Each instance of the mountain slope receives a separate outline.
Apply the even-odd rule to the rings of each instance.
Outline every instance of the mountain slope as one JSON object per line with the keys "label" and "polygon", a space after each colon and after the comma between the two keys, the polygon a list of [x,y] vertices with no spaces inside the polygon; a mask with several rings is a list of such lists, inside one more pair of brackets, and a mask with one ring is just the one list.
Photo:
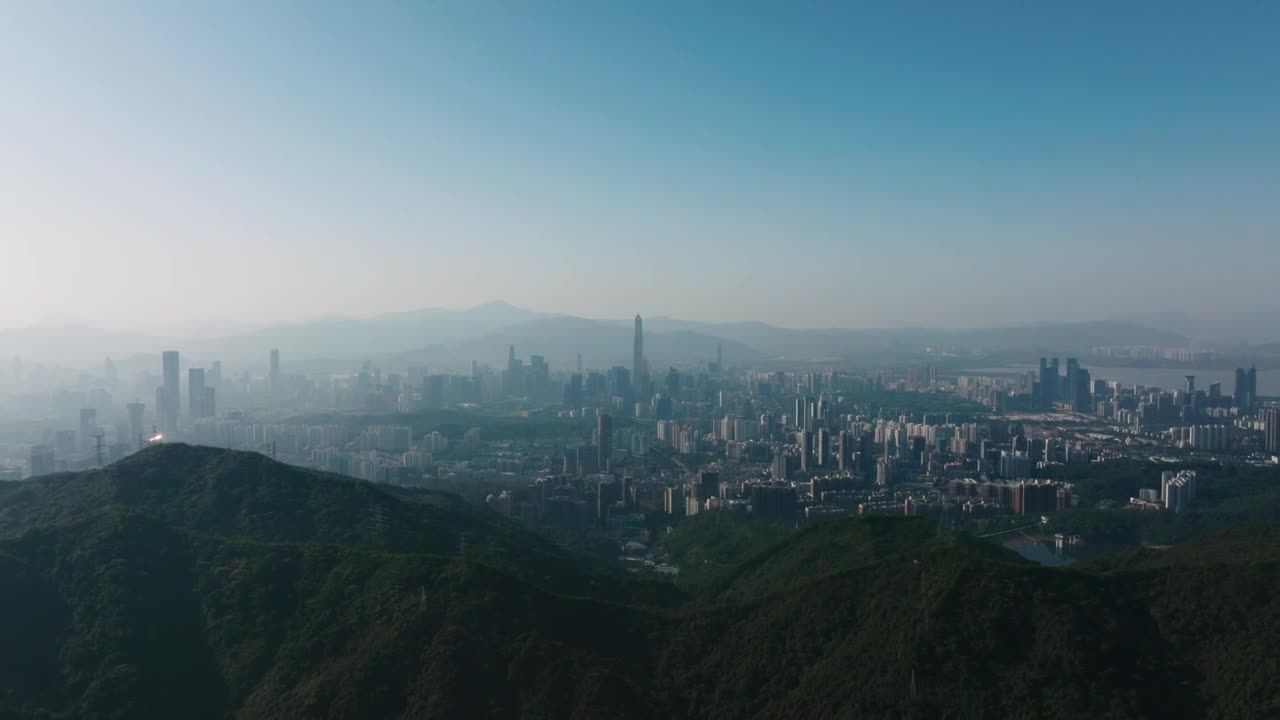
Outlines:
{"label": "mountain slope", "polygon": [[[451,496],[410,493],[286,467],[256,455],[182,446],[153,448],[101,471],[43,478],[0,488],[0,632],[10,652],[0,654],[0,717],[154,718],[357,718],[361,717],[718,718],[830,717],[997,718],[1268,717],[1280,712],[1280,676],[1272,650],[1280,640],[1280,578],[1274,530],[1258,528],[1230,533],[1159,556],[1143,553],[1084,571],[1040,568],[968,536],[943,534],[919,518],[863,518],[820,524],[773,542],[704,584],[696,601],[681,604],[632,577],[611,573]],[[1232,549],[1265,547],[1246,556]]]}
{"label": "mountain slope", "polygon": [[[329,543],[385,552],[455,556],[465,550],[469,558],[492,563],[519,577],[571,594],[589,594],[603,569],[588,567],[582,559],[484,508],[467,506],[445,492],[405,491],[278,463],[259,454],[177,444],[157,445],[101,470],[56,475],[0,485],[0,536],[17,534],[35,528],[75,522],[109,509],[138,514],[168,526],[200,534],[249,539],[262,542]],[[600,584],[628,598],[632,589]]]}
{"label": "mountain slope", "polygon": [[[42,625],[26,629],[29,616],[6,599],[0,629],[26,651],[21,670],[0,676],[0,715],[100,718],[245,716],[271,718],[340,717],[510,717],[523,713],[554,717],[644,717],[626,710],[626,688],[644,688],[643,660],[618,654],[611,648],[639,647],[629,626],[608,621],[613,606],[549,595],[482,565],[460,559],[421,555],[385,555],[332,545],[260,544],[189,535],[136,514],[105,512],[81,522],[0,544],[0,581],[12,597],[40,599],[50,608],[38,613]],[[574,687],[583,676],[596,678],[601,696],[546,692],[549,687]],[[590,712],[577,710],[584,697]],[[36,567],[54,567],[44,575]]]}

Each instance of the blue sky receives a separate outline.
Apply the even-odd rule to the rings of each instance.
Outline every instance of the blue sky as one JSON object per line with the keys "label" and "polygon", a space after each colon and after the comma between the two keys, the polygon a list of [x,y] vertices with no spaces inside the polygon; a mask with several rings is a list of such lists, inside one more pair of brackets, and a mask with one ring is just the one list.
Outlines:
{"label": "blue sky", "polygon": [[61,313],[116,325],[214,317],[260,322],[505,300],[536,309],[594,316],[670,315],[707,320],[759,319],[793,326],[992,325],[1175,309],[1212,313],[1275,300],[1280,237],[1280,9],[1276,3],[644,3],[435,1],[414,3],[33,3],[0,12],[0,152],[0,202],[7,278],[0,285],[0,327]]}

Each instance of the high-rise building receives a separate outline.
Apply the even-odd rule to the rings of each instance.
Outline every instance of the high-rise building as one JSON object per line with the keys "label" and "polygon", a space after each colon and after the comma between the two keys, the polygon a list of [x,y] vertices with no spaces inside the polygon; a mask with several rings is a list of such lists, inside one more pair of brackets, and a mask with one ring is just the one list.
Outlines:
{"label": "high-rise building", "polygon": [[807,430],[801,430],[796,433],[796,442],[799,448],[800,456],[800,467],[801,471],[807,471],[811,469],[812,462],[813,436],[812,432]]}
{"label": "high-rise building", "polygon": [[94,436],[98,433],[96,418],[97,413],[95,408],[81,408],[79,414],[79,445],[81,452],[88,452],[94,445]]}
{"label": "high-rise building", "polygon": [[162,356],[162,384],[157,390],[157,418],[161,433],[169,434],[176,432],[179,422],[181,403],[179,381],[179,353],[175,351],[165,351]]}
{"label": "high-rise building", "polygon": [[634,321],[633,358],[632,379],[638,384],[643,385],[643,379],[647,374],[646,370],[643,343],[643,327],[641,315],[637,314]]}
{"label": "high-rise building", "polygon": [[843,473],[852,471],[852,464],[855,451],[853,438],[854,434],[849,431],[842,431],[838,433],[837,442],[837,469]]}
{"label": "high-rise building", "polygon": [[1280,454],[1280,407],[1269,407],[1262,410],[1261,415],[1263,421],[1265,445],[1266,451],[1271,454]]}
{"label": "high-rise building", "polygon": [[683,486],[667,487],[664,492],[664,508],[665,512],[671,515],[683,515],[685,511],[685,495]]}
{"label": "high-rise building", "polygon": [[608,472],[612,447],[611,443],[612,435],[612,419],[610,415],[602,413],[597,417],[598,450],[597,465],[599,472]]}
{"label": "high-rise building", "polygon": [[1061,392],[1062,398],[1075,404],[1079,399],[1078,385],[1080,369],[1078,359],[1073,357],[1068,357],[1066,364],[1065,386]]}
{"label": "high-rise building", "polygon": [[1059,381],[1059,361],[1054,357],[1050,363],[1049,358],[1040,358],[1038,385],[1039,389],[1039,405],[1043,408],[1051,408],[1059,399],[1058,385]]}
{"label": "high-rise building", "polygon": [[1093,405],[1093,394],[1092,390],[1093,384],[1090,371],[1080,368],[1076,370],[1077,378],[1075,393],[1073,401],[1074,409],[1079,412],[1087,412]]}
{"label": "high-rise building", "polygon": [[815,433],[814,448],[815,464],[818,466],[824,466],[828,464],[828,459],[830,455],[830,432],[825,428],[819,428]]}
{"label": "high-rise building", "polygon": [[874,449],[875,445],[875,434],[869,431],[864,431],[859,438],[858,467],[864,483],[869,483],[874,479],[876,470]]}
{"label": "high-rise building", "polygon": [[1257,394],[1256,386],[1257,378],[1256,366],[1252,366],[1248,369],[1238,367],[1235,372],[1235,382],[1233,400],[1236,407],[1240,408],[1243,413],[1248,414],[1252,413],[1256,402]]}
{"label": "high-rise building", "polygon": [[1196,496],[1196,483],[1197,475],[1195,471],[1184,470],[1179,472],[1169,471],[1163,471],[1161,481],[1161,498],[1166,509],[1176,512],[1180,512],[1187,509]]}
{"label": "high-rise building", "polygon": [[781,522],[790,522],[794,520],[797,508],[797,497],[795,488],[786,484],[770,485],[756,484],[751,486],[750,493],[750,506],[752,511],[758,518]]}
{"label": "high-rise building", "polygon": [[56,469],[54,448],[44,445],[36,445],[31,448],[30,457],[30,472],[31,476],[40,476],[54,473]]}
{"label": "high-rise building", "polygon": [[1012,511],[1017,514],[1033,514],[1054,511],[1058,506],[1058,489],[1048,480],[1027,480],[1015,483],[1011,486],[1012,494]]}
{"label": "high-rise building", "polygon": [[270,350],[270,362],[269,379],[271,391],[276,391],[279,387],[280,365],[280,350],[274,348]]}
{"label": "high-rise building", "polygon": [[144,421],[145,405],[137,402],[127,404],[127,409],[129,424],[129,436],[126,440],[131,443],[136,443],[140,450],[144,442]]}
{"label": "high-rise building", "polygon": [[211,417],[215,417],[215,390],[206,385],[204,368],[190,368],[188,375],[189,412],[193,420]]}
{"label": "high-rise building", "polygon": [[893,480],[893,469],[892,462],[887,458],[880,458],[876,463],[876,476],[875,481],[877,486],[886,487],[892,484]]}

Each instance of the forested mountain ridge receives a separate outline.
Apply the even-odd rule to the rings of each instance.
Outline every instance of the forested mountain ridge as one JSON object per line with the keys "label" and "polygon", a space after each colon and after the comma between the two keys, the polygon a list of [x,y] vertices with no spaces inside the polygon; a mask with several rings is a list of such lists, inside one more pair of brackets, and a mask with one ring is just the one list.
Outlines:
{"label": "forested mountain ridge", "polygon": [[382,718],[387,717],[769,718],[790,717],[1255,718],[1280,714],[1280,669],[1275,658],[1280,591],[1274,531],[1238,531],[1156,556],[1152,550],[1078,570],[1042,569],[967,536],[946,536],[925,520],[884,518],[834,521],[780,537],[685,596],[608,571],[495,516],[446,496],[419,495],[284,466],[257,455],[170,445],[152,449],[101,471],[36,479],[0,489],[0,687],[0,717]]}

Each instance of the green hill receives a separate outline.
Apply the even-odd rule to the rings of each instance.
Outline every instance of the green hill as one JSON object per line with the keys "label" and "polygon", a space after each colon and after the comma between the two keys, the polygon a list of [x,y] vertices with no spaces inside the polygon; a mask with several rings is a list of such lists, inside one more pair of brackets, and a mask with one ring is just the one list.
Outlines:
{"label": "green hill", "polygon": [[972,537],[943,535],[925,519],[872,518],[834,521],[783,536],[770,533],[736,559],[723,547],[716,554],[726,565],[693,586],[693,595],[614,572],[448,495],[409,493],[284,466],[256,455],[182,446],[153,448],[101,471],[48,477],[0,488],[0,717],[95,718],[368,718],[401,717],[657,718],[894,717],[925,718],[1259,718],[1280,714],[1278,535],[1265,526],[1238,530],[1161,554],[1149,550],[1071,570],[1040,568]]}

